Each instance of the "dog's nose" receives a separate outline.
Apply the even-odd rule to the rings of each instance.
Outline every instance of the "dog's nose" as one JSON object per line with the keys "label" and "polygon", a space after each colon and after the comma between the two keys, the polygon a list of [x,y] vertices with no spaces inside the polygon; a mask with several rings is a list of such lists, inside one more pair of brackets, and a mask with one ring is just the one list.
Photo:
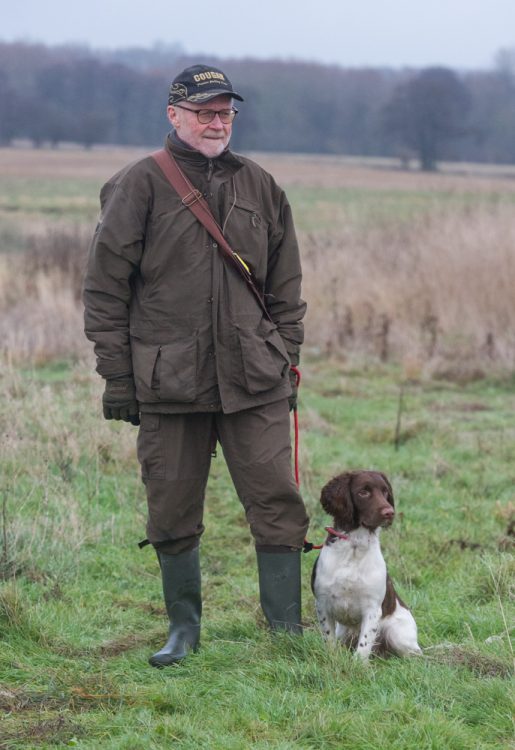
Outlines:
{"label": "dog's nose", "polygon": [[390,506],[385,506],[381,511],[381,516],[382,516],[384,520],[393,520],[395,513],[394,509]]}

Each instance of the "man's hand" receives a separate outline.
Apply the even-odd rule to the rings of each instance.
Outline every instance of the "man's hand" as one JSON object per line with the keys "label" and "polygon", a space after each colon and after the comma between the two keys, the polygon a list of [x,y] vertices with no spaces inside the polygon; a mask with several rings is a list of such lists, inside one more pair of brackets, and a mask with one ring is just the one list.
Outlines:
{"label": "man's hand", "polygon": [[109,419],[122,420],[136,425],[140,425],[139,412],[139,406],[136,398],[134,381],[132,377],[121,377],[106,380],[105,390],[102,401],[104,418]]}
{"label": "man's hand", "polygon": [[290,369],[289,372],[290,383],[292,392],[288,399],[289,407],[290,411],[296,410],[297,406],[297,397],[298,389],[297,380],[297,376],[296,372],[292,369]]}

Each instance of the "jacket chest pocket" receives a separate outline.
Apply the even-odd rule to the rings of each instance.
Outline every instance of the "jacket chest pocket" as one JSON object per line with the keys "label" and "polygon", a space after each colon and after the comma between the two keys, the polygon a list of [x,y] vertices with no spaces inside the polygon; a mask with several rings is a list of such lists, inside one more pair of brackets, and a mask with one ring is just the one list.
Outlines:
{"label": "jacket chest pocket", "polygon": [[226,224],[228,241],[234,251],[236,251],[251,268],[254,274],[263,285],[266,277],[266,268],[268,253],[268,226],[258,207],[242,199],[238,198],[235,203]]}
{"label": "jacket chest pocket", "polygon": [[238,335],[241,363],[237,371],[237,379],[240,380],[239,373],[243,375],[241,384],[249,394],[257,394],[271,389],[279,385],[289,371],[290,363],[283,341],[275,326],[264,318],[257,329],[240,326],[236,326]]}
{"label": "jacket chest pocket", "polygon": [[197,336],[195,332],[190,337],[166,344],[146,344],[134,338],[131,342],[132,359],[137,399],[143,403],[162,401],[169,402],[190,403],[195,400],[197,392],[198,353]]}

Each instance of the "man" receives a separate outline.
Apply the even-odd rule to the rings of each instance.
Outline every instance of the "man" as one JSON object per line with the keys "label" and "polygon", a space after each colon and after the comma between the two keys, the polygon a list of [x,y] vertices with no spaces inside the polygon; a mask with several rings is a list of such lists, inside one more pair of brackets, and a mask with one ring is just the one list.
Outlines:
{"label": "man", "polygon": [[151,156],[130,165],[111,178],[101,191],[101,215],[92,244],[84,289],[86,335],[95,342],[98,373],[106,379],[103,401],[104,417],[139,424],[138,453],[148,500],[147,538],[157,551],[170,626],[167,644],[149,659],[152,665],[160,667],[178,662],[199,645],[201,610],[199,543],[203,528],[203,503],[213,447],[219,441],[250,526],[257,552],[261,605],[271,628],[300,633],[300,552],[309,519],[291,473],[289,406],[293,400],[290,365],[298,363],[305,303],[300,298],[301,267],[289,203],[270,175],[249,159],[234,155],[228,148],[235,113],[234,100],[244,101],[222,71],[212,66],[196,65],[181,72],[171,84],[167,114],[173,129],[166,139],[166,150],[205,199],[231,247],[252,272],[265,297],[270,320],[243,279],[224,259],[216,243],[182,200]]}

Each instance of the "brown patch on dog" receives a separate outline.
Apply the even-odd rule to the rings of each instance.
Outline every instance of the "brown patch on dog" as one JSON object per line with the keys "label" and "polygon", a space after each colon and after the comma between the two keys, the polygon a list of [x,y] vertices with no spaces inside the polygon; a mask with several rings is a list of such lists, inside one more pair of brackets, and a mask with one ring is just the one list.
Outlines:
{"label": "brown patch on dog", "polygon": [[385,596],[382,603],[382,617],[390,615],[395,611],[396,603],[396,595],[392,580],[387,573],[386,587],[386,591]]}
{"label": "brown patch on dog", "polygon": [[409,610],[409,608],[400,598],[395,590],[392,580],[387,573],[386,586],[386,592],[382,604],[382,618],[392,614],[395,610],[397,602],[404,608]]}

